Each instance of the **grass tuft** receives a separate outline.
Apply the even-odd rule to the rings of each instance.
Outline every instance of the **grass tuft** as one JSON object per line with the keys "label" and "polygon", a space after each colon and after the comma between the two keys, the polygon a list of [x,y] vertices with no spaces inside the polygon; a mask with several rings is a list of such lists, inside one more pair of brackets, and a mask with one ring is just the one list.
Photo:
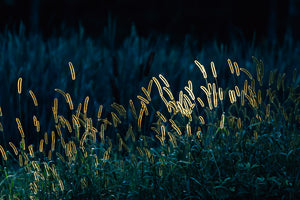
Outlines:
{"label": "grass tuft", "polygon": [[[0,76],[5,79],[0,87],[0,128],[1,134],[0,199],[187,199],[300,199],[300,192],[300,155],[300,113],[299,76],[293,68],[297,67],[299,57],[294,52],[300,45],[296,43],[284,43],[280,46],[251,46],[247,49],[235,40],[230,47],[213,43],[200,50],[192,44],[186,44],[184,49],[169,44],[167,39],[162,37],[152,43],[153,38],[141,38],[134,32],[124,41],[123,45],[115,50],[113,41],[93,40],[76,34],[69,38],[52,38],[47,42],[38,36],[28,39],[20,30],[19,34],[7,32],[0,36],[1,51],[0,58]],[[256,58],[257,54],[267,60],[262,61]],[[215,59],[210,59],[210,55],[216,55]],[[64,66],[69,65],[69,73]],[[211,70],[206,70],[206,66],[210,66]],[[192,55],[199,55],[196,59]],[[34,90],[38,96],[38,102]]]}

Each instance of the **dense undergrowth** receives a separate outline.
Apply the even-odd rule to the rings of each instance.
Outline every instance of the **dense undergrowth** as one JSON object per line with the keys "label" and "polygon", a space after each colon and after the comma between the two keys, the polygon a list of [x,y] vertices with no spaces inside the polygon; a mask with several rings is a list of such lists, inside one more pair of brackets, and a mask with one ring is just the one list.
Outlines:
{"label": "dense undergrowth", "polygon": [[181,46],[170,45],[167,36],[156,39],[139,37],[133,27],[131,35],[119,46],[106,42],[113,40],[115,29],[111,25],[99,40],[90,39],[84,36],[83,30],[69,38],[52,38],[46,41],[39,36],[26,37],[21,26],[19,34],[7,31],[0,36],[0,75],[1,79],[0,146],[2,163],[0,167],[0,198],[5,199],[275,199],[300,199],[300,132],[300,96],[299,85],[300,79],[296,69],[299,65],[299,44],[287,36],[282,44],[259,44],[234,41],[229,45],[213,43],[204,45],[201,49],[189,37]]}

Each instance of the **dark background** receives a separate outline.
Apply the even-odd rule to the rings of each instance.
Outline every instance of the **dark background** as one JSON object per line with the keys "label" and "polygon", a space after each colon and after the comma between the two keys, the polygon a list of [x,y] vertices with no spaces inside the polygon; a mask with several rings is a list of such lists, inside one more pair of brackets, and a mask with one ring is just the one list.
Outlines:
{"label": "dark background", "polygon": [[127,36],[130,32],[130,28],[132,23],[136,25],[138,33],[143,36],[151,34],[162,34],[167,33],[177,39],[181,39],[187,34],[195,36],[198,40],[203,41],[216,38],[221,41],[225,42],[235,37],[251,40],[255,32],[256,39],[281,40],[288,30],[295,38],[299,38],[300,32],[298,24],[300,17],[299,13],[300,5],[300,0],[253,0],[249,1],[233,0],[153,0],[146,1],[138,0],[29,0],[0,0],[0,30],[11,29],[17,30],[21,21],[25,24],[27,33],[41,33],[46,37],[55,34],[61,34],[68,29],[65,27],[71,27],[78,31],[79,23],[83,26],[87,34],[92,37],[96,37],[102,33],[109,16],[116,20],[117,26],[117,36],[120,38]]}

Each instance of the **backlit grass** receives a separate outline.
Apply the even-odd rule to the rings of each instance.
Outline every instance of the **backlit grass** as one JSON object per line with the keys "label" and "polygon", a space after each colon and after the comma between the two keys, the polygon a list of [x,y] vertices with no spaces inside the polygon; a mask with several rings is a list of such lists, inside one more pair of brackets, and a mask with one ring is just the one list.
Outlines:
{"label": "backlit grass", "polygon": [[[0,198],[7,199],[269,199],[298,199],[300,195],[300,158],[299,154],[300,98],[298,85],[300,80],[296,70],[298,58],[293,53],[294,47],[287,41],[280,48],[268,49],[265,62],[253,56],[262,50],[251,45],[247,52],[236,43],[231,51],[222,45],[200,50],[185,43],[185,48],[175,47],[171,48],[162,38],[160,43],[152,44],[149,39],[141,38],[134,32],[124,42],[123,46],[115,49],[100,45],[102,40],[94,41],[75,34],[72,39],[53,38],[48,43],[37,37],[26,42],[26,36],[20,31],[19,36],[8,32],[1,36],[2,48],[0,58],[3,81],[1,88],[0,127],[1,135]],[[214,55],[216,59],[207,60],[207,54]],[[289,53],[288,57],[281,57]]]}

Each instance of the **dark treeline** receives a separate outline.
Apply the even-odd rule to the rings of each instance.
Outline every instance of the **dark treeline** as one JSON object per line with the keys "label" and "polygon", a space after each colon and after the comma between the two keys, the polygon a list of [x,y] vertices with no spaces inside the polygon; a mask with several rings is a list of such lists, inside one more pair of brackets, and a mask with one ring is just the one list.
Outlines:
{"label": "dark treeline", "polygon": [[47,37],[54,33],[61,34],[62,26],[76,28],[81,24],[89,35],[95,37],[103,32],[103,28],[107,23],[108,15],[117,21],[117,33],[120,38],[129,35],[131,24],[134,22],[140,35],[145,36],[155,33],[159,34],[166,33],[178,39],[183,38],[186,34],[190,34],[203,41],[215,38],[224,41],[229,40],[233,37],[241,37],[250,40],[255,32],[257,38],[268,38],[269,40],[282,39],[286,32],[289,31],[296,37],[300,35],[300,31],[296,24],[299,20],[299,0],[288,0],[284,1],[274,0],[269,0],[261,1],[257,0],[249,1],[239,1],[235,0],[221,1],[214,0],[210,1],[188,0],[167,0],[163,1],[155,0],[149,1],[125,0],[92,0],[88,1],[76,0],[25,0],[21,1],[13,0],[2,0],[0,4],[0,28],[3,32],[4,28],[17,29],[21,20],[27,28],[28,33],[41,33]]}

